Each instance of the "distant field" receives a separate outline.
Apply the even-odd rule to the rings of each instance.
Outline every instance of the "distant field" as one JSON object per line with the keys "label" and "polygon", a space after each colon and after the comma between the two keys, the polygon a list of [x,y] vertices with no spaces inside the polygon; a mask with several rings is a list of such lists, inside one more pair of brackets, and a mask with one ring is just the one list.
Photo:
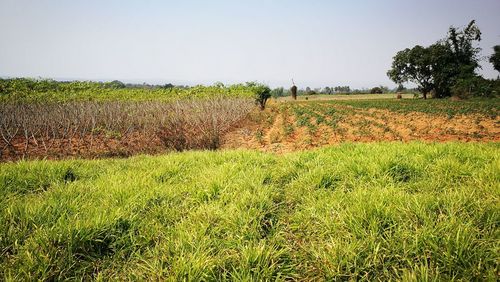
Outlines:
{"label": "distant field", "polygon": [[54,86],[49,86],[45,87],[41,82],[33,82],[34,85],[24,85],[28,82],[2,82],[0,79],[0,103],[56,103],[89,101],[110,102],[124,101],[131,102],[157,101],[166,102],[172,102],[183,100],[222,98],[254,98],[254,93],[250,88],[243,85],[234,85],[226,87],[210,86],[196,86],[188,88],[126,88],[122,89],[106,88],[95,83],[87,82],[58,83]]}
{"label": "distant field", "polygon": [[459,101],[453,101],[446,99],[406,99],[402,100],[390,99],[380,99],[366,100],[356,100],[278,101],[270,104],[267,110],[250,115],[239,127],[225,136],[222,148],[247,148],[280,153],[301,150],[347,142],[406,141],[418,140],[428,142],[443,141],[500,141],[500,103],[498,99],[482,99]]}
{"label": "distant field", "polygon": [[498,279],[500,203],[500,148],[498,143],[472,144],[373,143],[369,144],[346,144],[331,148],[280,156],[248,151],[178,153],[155,157],[141,156],[120,160],[19,162],[14,164],[0,164],[0,280],[146,280],[285,280],[289,279],[306,280],[492,280]]}
{"label": "distant field", "polygon": [[[318,95],[298,96],[296,101],[313,101],[334,100],[351,100],[384,99],[396,99],[397,94],[391,93],[385,94],[342,94],[322,95]],[[402,94],[402,99],[413,99],[415,95],[411,94]],[[286,97],[282,97],[277,100],[284,101],[293,101],[290,95]]]}
{"label": "distant field", "polygon": [[482,99],[456,100],[444,99],[423,99],[401,100],[372,99],[370,100],[364,99],[345,101],[339,101],[331,102],[337,105],[348,105],[356,108],[365,109],[376,109],[387,110],[400,113],[406,113],[417,112],[438,115],[445,115],[451,117],[457,115],[478,114],[494,118],[499,116],[500,112],[500,99],[496,98],[486,98]]}
{"label": "distant field", "polygon": [[[460,141],[471,142],[500,141],[500,100],[496,98],[455,101],[448,99],[361,99],[367,95],[347,95],[350,99],[294,101],[284,98],[269,101],[266,110],[259,111],[251,98],[230,98],[182,100],[168,103],[164,101],[78,101],[59,103],[0,103],[0,160],[6,161],[25,158],[110,157],[116,156],[123,157],[143,153],[158,153],[176,150],[199,149],[236,149],[243,148],[280,153],[302,150],[348,142],[407,141],[417,140],[429,142]],[[380,97],[380,94],[368,94],[372,97]]]}

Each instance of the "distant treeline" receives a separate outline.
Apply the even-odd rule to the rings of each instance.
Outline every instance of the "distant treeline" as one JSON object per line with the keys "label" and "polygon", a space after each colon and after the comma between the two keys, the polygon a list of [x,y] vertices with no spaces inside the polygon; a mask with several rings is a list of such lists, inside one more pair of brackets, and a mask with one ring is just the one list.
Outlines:
{"label": "distant treeline", "polygon": [[125,83],[118,80],[114,80],[109,82],[93,81],[79,81],[75,80],[71,81],[59,81],[51,79],[18,78],[10,78],[4,79],[0,78],[0,93],[5,93],[9,91],[18,91],[22,90],[27,91],[35,91],[39,92],[50,91],[58,91],[100,89],[124,89],[128,88],[135,89],[166,89],[175,88],[186,89],[190,86],[178,85],[174,85],[170,83],[164,84],[130,83]]}
{"label": "distant treeline", "polygon": [[[341,86],[331,87],[327,86],[322,88],[313,88],[307,87],[303,88],[299,88],[297,92],[298,95],[316,95],[320,94],[323,95],[346,94],[371,94],[394,93],[418,93],[418,89],[408,88],[401,86],[392,89],[388,87],[384,86],[378,86],[371,88],[351,89],[350,86]],[[285,89],[282,87],[277,87],[270,92],[273,97],[279,97],[290,96],[291,94],[289,89]]]}

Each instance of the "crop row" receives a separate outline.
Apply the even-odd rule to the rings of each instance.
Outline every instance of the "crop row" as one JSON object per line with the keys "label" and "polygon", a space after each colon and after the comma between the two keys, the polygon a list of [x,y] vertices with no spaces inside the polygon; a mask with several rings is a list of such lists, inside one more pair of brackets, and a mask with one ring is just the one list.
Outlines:
{"label": "crop row", "polygon": [[[499,104],[491,99],[463,101],[463,105],[451,101],[434,100],[425,106],[415,99],[408,103],[403,102],[398,106],[399,101],[385,101],[381,100],[369,101],[357,101],[315,102],[297,103],[285,105],[283,114],[294,117],[297,128],[303,127],[307,128],[311,138],[322,138],[338,140],[402,140],[420,138],[435,138],[436,134],[443,134],[452,139],[467,140],[483,139],[494,140],[496,131],[491,122],[497,124],[497,110],[494,106]],[[474,115],[474,123],[464,123],[458,115]],[[432,122],[423,124],[422,119],[430,118]],[[290,130],[288,125],[284,125],[285,132]],[[412,112],[416,115],[408,116],[403,114]],[[329,130],[321,125],[328,125]]]}

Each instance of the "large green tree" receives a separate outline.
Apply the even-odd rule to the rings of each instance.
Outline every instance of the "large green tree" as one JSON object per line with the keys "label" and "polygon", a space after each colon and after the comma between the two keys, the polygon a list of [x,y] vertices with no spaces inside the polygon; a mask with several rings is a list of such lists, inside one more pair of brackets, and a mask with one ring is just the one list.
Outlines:
{"label": "large green tree", "polygon": [[422,93],[425,99],[427,98],[427,94],[434,89],[435,85],[434,84],[432,55],[430,49],[418,45],[414,47],[406,49],[397,53],[393,60],[392,67],[387,74],[395,83],[400,84],[407,82],[411,82],[417,85],[418,90]]}
{"label": "large green tree", "polygon": [[461,29],[450,27],[446,38],[435,43],[428,47],[417,46],[398,52],[394,58],[391,69],[386,73],[395,83],[400,84],[407,82],[415,83],[426,99],[428,92],[433,91],[435,97],[440,98],[450,96],[452,87],[460,80],[471,78],[476,76],[475,70],[479,67],[479,56],[480,48],[475,45],[481,40],[481,33],[475,22],[471,21],[465,28]]}

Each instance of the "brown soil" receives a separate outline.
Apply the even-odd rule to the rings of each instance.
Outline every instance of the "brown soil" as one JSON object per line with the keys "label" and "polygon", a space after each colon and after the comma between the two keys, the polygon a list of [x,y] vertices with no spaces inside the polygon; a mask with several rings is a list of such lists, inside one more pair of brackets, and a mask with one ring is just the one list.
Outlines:
{"label": "brown soil", "polygon": [[[346,106],[330,106],[342,111],[340,120],[335,128],[324,123],[318,124],[315,118],[309,118],[310,123],[317,129],[312,131],[305,126],[298,126],[295,115],[290,111],[279,111],[280,104],[275,104],[262,112],[254,113],[252,118],[246,120],[233,130],[224,136],[222,144],[223,149],[245,148],[277,153],[282,153],[336,144],[343,142],[410,141],[417,140],[427,142],[443,142],[452,141],[475,142],[500,142],[500,117],[493,118],[476,114],[456,116],[452,118],[442,115],[433,115],[417,112],[404,114],[378,109],[359,109]],[[293,125],[293,132],[286,134],[284,122]],[[269,125],[258,121],[265,120],[272,115],[274,122]],[[325,121],[330,122],[332,117],[324,115]]]}
{"label": "brown soil", "polygon": [[83,158],[124,157],[144,153],[153,154],[168,151],[159,138],[155,136],[149,136],[139,133],[132,133],[124,137],[111,137],[103,135],[99,135],[79,137],[75,137],[71,139],[31,139],[26,142],[25,139],[20,137],[15,139],[11,142],[12,146],[8,146],[4,143],[0,141],[0,161],[12,161],[22,159],[42,159]]}

